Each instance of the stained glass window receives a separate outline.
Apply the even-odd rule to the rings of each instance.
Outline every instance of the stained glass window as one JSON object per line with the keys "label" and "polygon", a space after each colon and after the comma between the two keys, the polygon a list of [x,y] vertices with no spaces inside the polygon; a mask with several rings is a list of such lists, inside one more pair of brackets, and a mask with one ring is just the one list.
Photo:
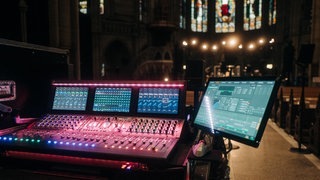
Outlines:
{"label": "stained glass window", "polygon": [[87,0],[79,0],[80,12],[84,14],[87,14]]}
{"label": "stained glass window", "polygon": [[180,0],[180,18],[179,27],[183,29],[187,28],[186,27],[186,0]]}
{"label": "stained glass window", "polygon": [[143,21],[143,13],[144,9],[143,0],[139,0],[139,21]]}
{"label": "stained glass window", "polygon": [[223,33],[234,32],[235,30],[235,13],[236,7],[235,0],[216,0],[215,8],[216,12],[215,21],[215,32],[219,33]]}
{"label": "stained glass window", "polygon": [[[87,0],[79,0],[80,12],[84,14],[87,14],[88,4]],[[101,12],[99,12],[101,15],[104,14],[104,0],[100,0],[99,3],[99,11]]]}
{"label": "stained glass window", "polygon": [[100,13],[101,15],[104,14],[104,0],[100,0],[99,7]]}
{"label": "stained glass window", "polygon": [[269,24],[270,26],[274,24],[276,24],[276,0],[269,0]]}
{"label": "stained glass window", "polygon": [[208,17],[208,1],[206,0],[191,0],[191,30],[195,32],[207,32],[207,28],[208,20],[207,15]]}
{"label": "stained glass window", "polygon": [[262,0],[244,0],[244,22],[243,27],[245,31],[253,30],[257,29],[261,29],[262,21]]}

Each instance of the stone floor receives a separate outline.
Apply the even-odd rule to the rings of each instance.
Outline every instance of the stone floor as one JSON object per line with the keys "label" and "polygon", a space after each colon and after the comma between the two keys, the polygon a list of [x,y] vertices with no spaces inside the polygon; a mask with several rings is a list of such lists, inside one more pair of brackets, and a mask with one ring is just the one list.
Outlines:
{"label": "stone floor", "polygon": [[232,150],[229,154],[230,178],[232,180],[284,180],[298,179],[301,180],[305,179],[308,180],[320,180],[320,159],[312,154],[304,154],[290,151],[290,148],[298,147],[297,142],[282,129],[277,126],[274,122],[269,120],[268,124],[264,133],[261,144],[257,149],[237,142],[233,142],[234,145],[237,145],[241,148]]}

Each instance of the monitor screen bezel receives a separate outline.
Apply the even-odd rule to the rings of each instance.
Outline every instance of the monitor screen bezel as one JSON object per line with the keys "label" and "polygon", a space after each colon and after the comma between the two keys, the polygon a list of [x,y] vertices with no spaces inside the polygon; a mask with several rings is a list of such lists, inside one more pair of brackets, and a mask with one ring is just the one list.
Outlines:
{"label": "monitor screen bezel", "polygon": [[[132,107],[130,106],[132,106],[130,102],[132,101],[133,91],[132,87],[95,87],[94,89],[92,103],[92,112],[95,113],[130,113]],[[96,102],[97,92],[98,89],[106,89],[104,88],[109,88],[118,89],[120,93],[120,90],[120,89],[125,89],[130,91],[129,103],[130,103],[128,108],[127,110],[129,111],[124,111],[108,110],[101,110],[103,111],[95,110],[94,107]],[[125,92],[123,90],[121,92]]]}
{"label": "monitor screen bezel", "polygon": [[[56,86],[53,88],[52,95],[52,101],[50,103],[50,108],[52,112],[76,112],[78,113],[87,111],[89,102],[90,90],[90,88],[89,87],[81,86]],[[73,87],[80,88],[86,88],[87,90],[87,94],[85,108],[83,109],[55,109],[54,106],[54,100],[56,96],[57,88],[65,88],[63,87],[68,88],[72,87],[75,88]]]}
{"label": "monitor screen bezel", "polygon": [[166,89],[166,90],[170,89],[179,91],[177,93],[178,96],[177,103],[176,113],[166,113],[162,111],[160,112],[143,111],[139,111],[140,105],[139,107],[140,100],[143,100],[140,96],[142,92],[142,89],[148,89],[152,91],[152,89],[159,89],[159,87],[141,87],[138,89],[137,100],[137,105],[136,110],[137,114],[143,114],[147,115],[149,114],[158,115],[175,116],[179,114],[180,113],[179,111],[183,108],[178,108],[182,106],[181,105],[180,103],[181,99],[180,94],[182,93],[180,88],[178,87],[161,87],[161,89]]}
{"label": "monitor screen bezel", "polygon": [[[209,79],[203,92],[203,96],[201,98],[198,106],[196,110],[193,123],[195,127],[204,132],[210,134],[214,136],[219,136],[227,138],[256,148],[259,147],[263,134],[269,118],[275,100],[277,95],[278,90],[280,85],[280,81],[279,78],[275,77],[271,77],[267,76],[269,77],[214,77]],[[197,124],[196,119],[200,108],[203,101],[203,98],[206,93],[210,81],[273,81],[274,85],[268,102],[259,127],[256,135],[254,140],[250,140],[246,138],[234,135],[230,133],[223,131],[215,129],[212,130],[211,128],[207,127]]]}
{"label": "monitor screen bezel", "polygon": [[[94,80],[96,81],[88,80],[55,80],[51,82],[51,87],[49,103],[47,107],[47,113],[56,114],[81,114],[100,115],[121,116],[125,116],[158,117],[173,118],[177,118],[181,119],[185,117],[186,87],[186,81],[181,80],[167,81],[153,81],[131,80],[118,81],[108,80]],[[168,114],[146,113],[137,113],[137,105],[139,90],[141,88],[145,88],[145,87],[168,88],[179,88],[178,114]],[[95,96],[96,88],[100,88],[103,87],[112,87],[131,88],[131,97],[130,112],[111,112],[93,111],[93,105]],[[53,105],[53,99],[55,92],[56,88],[62,86],[73,86],[88,87],[89,91],[87,103],[85,111],[56,110],[52,109]]]}

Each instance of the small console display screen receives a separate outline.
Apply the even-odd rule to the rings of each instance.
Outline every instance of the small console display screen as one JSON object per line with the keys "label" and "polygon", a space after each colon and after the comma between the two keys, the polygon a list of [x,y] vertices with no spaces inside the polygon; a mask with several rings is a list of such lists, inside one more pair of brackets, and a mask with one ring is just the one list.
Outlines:
{"label": "small console display screen", "polygon": [[109,87],[107,88],[96,88],[95,94],[94,98],[93,111],[104,112],[128,112],[130,111],[131,93],[131,88],[117,88]]}
{"label": "small console display screen", "polygon": [[165,114],[178,114],[179,100],[179,89],[177,88],[140,88],[139,90],[138,103],[137,112],[140,113],[146,113]]}
{"label": "small console display screen", "polygon": [[55,92],[52,110],[69,110],[82,111],[86,110],[86,106],[88,97],[88,87],[56,87]]}

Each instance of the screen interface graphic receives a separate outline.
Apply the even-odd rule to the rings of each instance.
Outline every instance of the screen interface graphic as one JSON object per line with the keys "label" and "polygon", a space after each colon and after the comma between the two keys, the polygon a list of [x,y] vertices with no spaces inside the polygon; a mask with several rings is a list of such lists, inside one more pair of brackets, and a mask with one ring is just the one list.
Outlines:
{"label": "screen interface graphic", "polygon": [[210,81],[207,87],[207,89],[204,95],[194,123],[204,127],[205,127],[213,132],[214,134],[215,130],[253,141],[255,140],[271,94],[275,84],[275,81]]}
{"label": "screen interface graphic", "polygon": [[104,112],[128,112],[130,111],[131,91],[132,93],[131,88],[117,88],[110,87],[106,88],[96,88],[95,94],[94,98],[93,111]]}
{"label": "screen interface graphic", "polygon": [[82,111],[86,110],[86,106],[88,97],[88,87],[56,87],[52,109],[55,110],[71,110]]}
{"label": "screen interface graphic", "polygon": [[139,91],[138,103],[137,112],[140,113],[146,113],[165,114],[178,114],[179,98],[179,88],[140,88]]}

